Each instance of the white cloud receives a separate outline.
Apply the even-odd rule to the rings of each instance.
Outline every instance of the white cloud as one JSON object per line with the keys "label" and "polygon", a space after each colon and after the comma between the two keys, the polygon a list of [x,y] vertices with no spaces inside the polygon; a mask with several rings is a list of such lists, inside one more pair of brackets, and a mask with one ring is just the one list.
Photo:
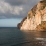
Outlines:
{"label": "white cloud", "polygon": [[21,6],[11,6],[10,4],[0,0],[0,13],[8,13],[6,12],[13,14],[18,15],[23,12],[23,7]]}
{"label": "white cloud", "polygon": [[14,18],[19,17],[17,18],[22,18],[26,16],[29,10],[31,10],[32,7],[37,4],[40,0],[0,0],[0,18]]}

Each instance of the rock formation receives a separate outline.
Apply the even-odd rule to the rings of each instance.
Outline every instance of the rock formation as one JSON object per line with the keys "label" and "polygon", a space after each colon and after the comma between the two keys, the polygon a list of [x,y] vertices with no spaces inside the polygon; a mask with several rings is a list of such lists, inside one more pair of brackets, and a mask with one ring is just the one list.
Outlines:
{"label": "rock formation", "polygon": [[18,24],[18,28],[20,28],[20,30],[46,30],[46,3],[43,1],[41,1],[31,9],[28,13],[27,17],[26,17],[21,21],[22,22]]}

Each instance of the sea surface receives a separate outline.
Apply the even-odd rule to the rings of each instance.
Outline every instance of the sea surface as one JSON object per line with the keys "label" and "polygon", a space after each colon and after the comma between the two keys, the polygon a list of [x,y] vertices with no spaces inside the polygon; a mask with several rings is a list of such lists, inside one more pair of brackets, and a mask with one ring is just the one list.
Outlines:
{"label": "sea surface", "polygon": [[0,27],[0,46],[46,46],[46,32],[36,32],[24,31],[19,30],[17,27]]}

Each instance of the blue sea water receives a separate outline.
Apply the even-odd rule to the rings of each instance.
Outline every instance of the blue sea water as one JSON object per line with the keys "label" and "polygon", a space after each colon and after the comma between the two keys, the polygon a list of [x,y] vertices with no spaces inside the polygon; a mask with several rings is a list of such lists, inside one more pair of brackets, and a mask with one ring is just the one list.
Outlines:
{"label": "blue sea water", "polygon": [[32,32],[28,31],[30,32],[25,32],[20,30],[16,27],[0,27],[0,46],[46,46],[46,32]]}

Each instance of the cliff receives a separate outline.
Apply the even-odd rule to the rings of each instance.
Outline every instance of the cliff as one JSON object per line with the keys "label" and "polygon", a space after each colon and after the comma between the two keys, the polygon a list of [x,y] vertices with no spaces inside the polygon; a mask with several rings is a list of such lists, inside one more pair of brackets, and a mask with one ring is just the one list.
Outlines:
{"label": "cliff", "polygon": [[46,30],[46,3],[43,1],[41,1],[31,9],[28,13],[27,17],[26,17],[18,24],[18,28],[20,28],[20,30],[38,30],[38,31],[42,30]]}
{"label": "cliff", "polygon": [[39,24],[36,28],[37,31],[46,31],[46,21],[42,21],[41,24]]}
{"label": "cliff", "polygon": [[26,16],[21,22],[22,23],[20,23],[16,26],[19,28],[21,28],[21,27],[23,23],[27,18]]}

